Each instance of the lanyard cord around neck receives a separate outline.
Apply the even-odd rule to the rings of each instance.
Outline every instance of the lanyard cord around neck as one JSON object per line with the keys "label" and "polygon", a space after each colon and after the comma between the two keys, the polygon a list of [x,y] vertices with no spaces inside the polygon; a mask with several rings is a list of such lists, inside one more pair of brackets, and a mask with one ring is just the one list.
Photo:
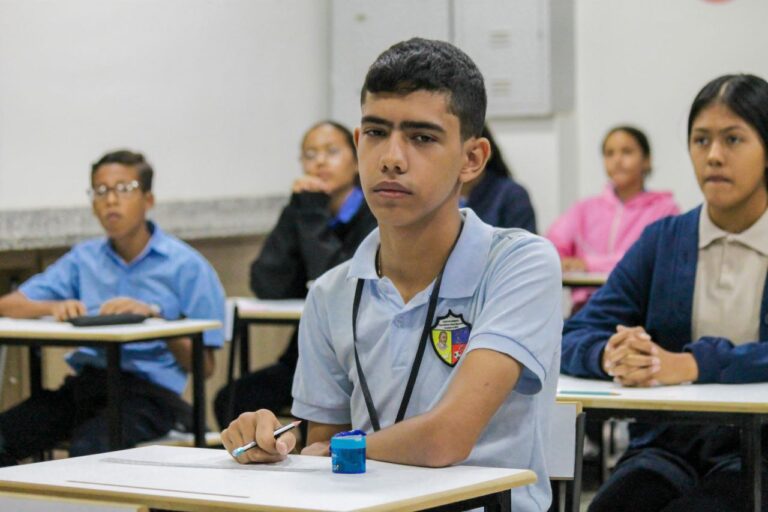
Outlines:
{"label": "lanyard cord around neck", "polygon": [[[447,258],[436,278],[429,298],[426,318],[415,357],[404,393],[395,421],[396,424],[404,418],[416,381],[427,343],[432,321],[436,308],[444,270],[463,229],[463,219],[461,226]],[[352,317],[353,344],[356,367],[361,388],[374,432],[380,430],[380,423],[362,367],[357,348],[357,333],[356,326],[359,307],[365,282],[365,279],[358,279],[354,299]]]}

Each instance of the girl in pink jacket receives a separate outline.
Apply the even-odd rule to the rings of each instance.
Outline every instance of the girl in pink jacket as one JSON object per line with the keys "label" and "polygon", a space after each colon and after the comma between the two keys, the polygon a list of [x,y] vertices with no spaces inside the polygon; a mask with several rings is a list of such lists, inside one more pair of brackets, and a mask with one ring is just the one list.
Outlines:
{"label": "girl in pink jacket", "polygon": [[[603,140],[602,149],[604,163],[609,182],[601,194],[578,202],[553,223],[546,235],[554,244],[560,254],[564,271],[579,271],[609,273],[629,248],[639,237],[643,229],[649,224],[663,217],[678,214],[679,210],[670,192],[653,192],[645,190],[645,180],[651,171],[651,153],[649,141],[643,132],[633,126],[619,126],[610,130]],[[588,291],[583,289],[574,291],[573,301],[576,306],[584,303],[588,297]]]}

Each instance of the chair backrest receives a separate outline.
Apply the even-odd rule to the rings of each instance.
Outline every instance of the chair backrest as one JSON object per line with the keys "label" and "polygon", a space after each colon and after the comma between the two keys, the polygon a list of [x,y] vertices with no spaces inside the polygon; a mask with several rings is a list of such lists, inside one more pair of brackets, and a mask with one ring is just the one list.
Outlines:
{"label": "chair backrest", "polygon": [[0,492],[0,510],[19,512],[148,512],[149,508],[136,504],[114,503],[83,499],[50,497],[10,492]]}
{"label": "chair backrest", "polygon": [[572,402],[558,401],[554,407],[551,424],[550,441],[546,456],[547,467],[551,479],[573,479],[578,471],[577,464],[581,464],[580,454],[583,449],[583,432],[578,432],[578,420],[582,410],[581,402]]}

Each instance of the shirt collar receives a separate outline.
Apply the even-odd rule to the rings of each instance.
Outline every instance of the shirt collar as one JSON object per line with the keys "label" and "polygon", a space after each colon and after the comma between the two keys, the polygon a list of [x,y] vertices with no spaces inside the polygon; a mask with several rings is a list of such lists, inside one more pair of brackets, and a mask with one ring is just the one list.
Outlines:
{"label": "shirt collar", "polygon": [[[152,251],[161,255],[167,256],[170,250],[168,236],[153,222],[147,219],[147,227],[151,234],[149,241],[145,247],[139,255],[130,265],[133,265],[142,260]],[[102,241],[102,251],[115,260],[123,265],[128,264],[117,254],[108,238],[105,237]]]}
{"label": "shirt collar", "polygon": [[703,249],[720,239],[727,238],[731,241],[736,241],[761,254],[768,256],[768,210],[762,214],[760,218],[751,226],[741,233],[730,233],[721,229],[713,223],[708,214],[708,209],[705,204],[702,209],[699,220],[699,249]]}
{"label": "shirt collar", "polygon": [[337,214],[329,223],[330,227],[335,227],[340,224],[348,224],[359,210],[364,200],[364,196],[361,189],[355,186],[342,205]]}
{"label": "shirt collar", "polygon": [[[479,283],[485,268],[484,264],[488,257],[494,229],[481,221],[471,209],[461,209],[461,215],[465,222],[458,240],[447,262],[440,291],[440,298],[460,298],[472,296]],[[360,245],[351,260],[347,276],[350,279],[363,279],[374,280],[379,279],[376,272],[375,263],[376,252],[380,242],[379,229],[375,228]]]}

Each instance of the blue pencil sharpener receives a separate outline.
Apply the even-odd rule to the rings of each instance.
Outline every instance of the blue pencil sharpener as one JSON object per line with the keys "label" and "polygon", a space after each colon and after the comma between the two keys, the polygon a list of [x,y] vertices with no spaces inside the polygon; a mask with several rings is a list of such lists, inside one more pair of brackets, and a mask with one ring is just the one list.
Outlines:
{"label": "blue pencil sharpener", "polygon": [[331,438],[330,447],[332,463],[332,469],[333,473],[352,474],[366,473],[366,436],[365,432],[358,430],[342,432],[335,435]]}

